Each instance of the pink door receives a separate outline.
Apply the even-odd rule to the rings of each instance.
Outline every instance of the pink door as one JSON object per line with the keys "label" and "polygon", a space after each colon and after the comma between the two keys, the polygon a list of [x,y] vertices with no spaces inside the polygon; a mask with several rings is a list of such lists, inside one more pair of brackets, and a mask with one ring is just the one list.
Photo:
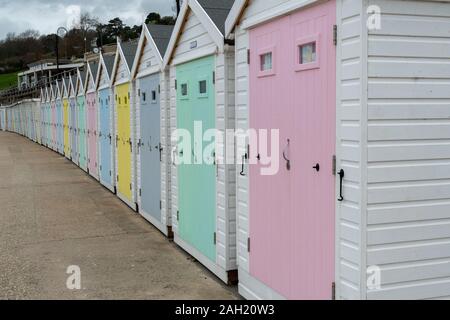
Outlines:
{"label": "pink door", "polygon": [[96,113],[96,93],[88,93],[87,97],[88,103],[88,145],[89,151],[88,155],[89,160],[88,164],[89,172],[96,177],[98,176],[97,167],[97,127],[96,122],[97,124]]}
{"label": "pink door", "polygon": [[[336,104],[335,47],[333,41],[333,27],[335,23],[335,1],[330,1],[277,20],[250,31],[251,64],[250,69],[250,127],[254,129],[279,129],[280,140],[279,171],[276,175],[261,175],[262,163],[250,167],[250,273],[254,277],[288,299],[331,299],[334,279],[334,251],[335,195],[334,188],[335,178],[332,172],[332,160],[335,153],[335,110]],[[263,159],[264,151],[260,149],[250,157]]]}

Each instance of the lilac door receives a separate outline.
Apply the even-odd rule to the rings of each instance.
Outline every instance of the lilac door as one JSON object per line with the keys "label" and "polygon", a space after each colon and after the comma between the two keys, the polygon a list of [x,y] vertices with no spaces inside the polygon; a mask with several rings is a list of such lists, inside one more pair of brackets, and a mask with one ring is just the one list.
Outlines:
{"label": "lilac door", "polygon": [[279,172],[273,175],[261,175],[261,169],[265,167],[260,160],[267,153],[260,148],[250,156],[259,163],[250,167],[250,273],[254,277],[288,299],[331,299],[334,279],[334,249],[335,195],[334,188],[335,178],[332,171],[332,161],[335,150],[335,58],[335,47],[333,43],[333,26],[335,22],[335,1],[329,1],[259,27],[250,32],[251,61],[250,68],[250,127],[256,129],[279,129]]}
{"label": "lilac door", "polygon": [[88,166],[90,174],[94,176],[94,177],[98,177],[98,173],[97,166],[98,168],[97,159],[97,118],[96,105],[97,107],[96,98],[96,92],[92,93],[87,94],[88,111],[87,115],[88,121]]}

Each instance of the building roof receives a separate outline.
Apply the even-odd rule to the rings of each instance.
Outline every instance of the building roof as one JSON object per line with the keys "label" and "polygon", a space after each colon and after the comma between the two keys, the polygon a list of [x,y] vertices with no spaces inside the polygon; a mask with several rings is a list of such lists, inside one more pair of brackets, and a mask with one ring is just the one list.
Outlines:
{"label": "building roof", "polygon": [[113,54],[103,55],[103,59],[106,67],[107,74],[111,77],[114,65],[115,57],[115,53]]}
{"label": "building roof", "polygon": [[235,1],[233,0],[197,0],[198,2],[208,15],[217,27],[224,36],[225,30],[225,22],[232,7]]}
{"label": "building roof", "polygon": [[162,57],[165,53],[167,49],[174,27],[173,25],[164,25],[148,24],[147,27],[159,51]]}
{"label": "building roof", "polygon": [[98,60],[92,60],[88,62],[89,64],[90,69],[92,74],[93,81],[95,82],[95,80],[97,77],[98,68],[99,62]]}
{"label": "building roof", "polygon": [[87,71],[83,68],[84,69],[79,69],[80,75],[80,79],[78,80],[80,80],[83,87],[85,86],[86,72]]}
{"label": "building roof", "polygon": [[134,61],[138,46],[138,40],[130,40],[132,41],[122,42],[121,45],[122,51],[126,60],[126,62],[130,70],[132,69]]}

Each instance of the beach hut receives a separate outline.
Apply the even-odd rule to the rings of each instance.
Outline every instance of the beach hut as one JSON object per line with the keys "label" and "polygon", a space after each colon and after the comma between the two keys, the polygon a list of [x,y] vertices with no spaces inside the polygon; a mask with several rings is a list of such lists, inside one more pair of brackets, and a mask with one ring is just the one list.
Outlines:
{"label": "beach hut", "polygon": [[96,87],[98,98],[98,142],[99,176],[101,184],[113,192],[116,193],[115,172],[114,127],[113,123],[114,115],[114,107],[113,94],[111,86],[111,77],[115,59],[115,52],[113,53],[101,53],[99,61],[99,69],[97,73],[96,83]]}
{"label": "beach hut", "polygon": [[442,66],[450,63],[449,28],[450,4],[433,1],[336,0],[324,1],[253,1],[237,0],[226,22],[226,36],[236,44],[236,122],[242,130],[279,129],[279,152],[275,152],[274,163],[280,163],[277,174],[266,175],[262,173],[267,166],[261,144],[253,141],[238,147],[237,158],[245,158],[237,175],[237,242],[239,274],[239,292],[248,299],[427,299],[448,297],[450,293],[450,248],[449,164],[441,161],[449,158],[450,128],[447,122],[450,112],[448,82],[450,78],[450,69]]}
{"label": "beach hut", "polygon": [[86,65],[82,68],[78,68],[77,73],[76,98],[77,96],[77,113],[78,151],[78,164],[84,171],[88,172],[87,149],[87,127],[86,122],[87,116],[85,92],[86,70]]}
{"label": "beach hut", "polygon": [[88,173],[97,180],[99,180],[98,153],[97,150],[98,139],[97,120],[97,107],[98,109],[96,88],[95,84],[99,65],[98,58],[88,61],[86,65],[87,67],[85,86],[87,111],[87,133],[88,155]]}
{"label": "beach hut", "polygon": [[132,96],[133,86],[131,80],[131,72],[138,45],[137,41],[122,42],[118,38],[117,50],[113,69],[111,82],[114,92],[114,101],[115,105],[114,110],[114,127],[116,132],[115,141],[116,148],[115,152],[115,165],[117,192],[118,197],[134,210],[138,209],[137,208],[136,202],[135,173],[136,146],[134,142],[135,130],[135,123]]}
{"label": "beach hut", "polygon": [[173,30],[173,26],[164,25],[144,24],[136,55],[135,62],[132,69],[131,76],[135,83],[134,91],[136,115],[137,167],[137,181],[138,197],[137,195],[139,213],[167,236],[172,237],[171,222],[169,182],[171,161],[170,146],[169,123],[170,106],[169,101],[169,74],[168,69],[163,69],[163,59]]}
{"label": "beach hut", "polygon": [[[163,66],[170,67],[171,105],[171,132],[174,139],[171,146],[176,166],[172,166],[171,189],[172,224],[175,242],[188,252],[226,283],[236,282],[235,203],[235,166],[225,164],[225,159],[233,156],[225,146],[229,141],[225,134],[225,130],[234,128],[234,49],[232,43],[224,40],[224,23],[234,1],[188,0],[184,2],[165,56]],[[224,138],[209,136],[212,130],[219,130]]]}
{"label": "beach hut", "polygon": [[49,90],[49,86],[46,86],[44,90],[44,101],[43,105],[42,124],[42,134],[43,136],[42,141],[42,145],[49,147],[50,143],[49,134],[49,115],[50,103]]}
{"label": "beach hut", "polygon": [[68,79],[69,77],[69,135],[70,147],[71,145],[70,152],[70,157],[73,162],[78,165],[79,160],[78,159],[78,141],[77,136],[78,132],[77,127],[77,108],[76,85],[76,81],[77,77],[75,72],[75,74],[69,74]]}
{"label": "beach hut", "polygon": [[47,99],[46,94],[46,92],[47,90],[46,87],[42,88],[41,87],[40,94],[40,106],[39,106],[41,110],[39,121],[40,123],[40,130],[41,140],[41,144],[44,145],[46,144],[45,140],[46,138],[44,133],[46,124],[45,125],[46,99]]}
{"label": "beach hut", "polygon": [[6,131],[6,111],[4,107],[0,107],[0,130],[2,131]]}
{"label": "beach hut", "polygon": [[56,88],[54,83],[50,83],[49,87],[50,103],[50,111],[51,117],[50,121],[51,133],[51,138],[50,136],[51,142],[51,149],[54,151],[58,150],[57,149],[57,144],[56,140],[57,136],[56,131],[57,131],[56,126],[56,96],[55,92]]}
{"label": "beach hut", "polygon": [[51,149],[51,137],[52,133],[51,120],[51,111],[52,113],[51,104],[51,88],[50,83],[46,88],[46,113],[44,121],[46,122],[45,134],[46,136],[46,147]]}
{"label": "beach hut", "polygon": [[64,138],[64,121],[63,102],[64,98],[63,97],[63,81],[62,79],[58,79],[55,83],[56,87],[56,113],[57,119],[56,117],[57,131],[57,149],[59,154],[63,155],[65,154],[64,149],[65,151]]}
{"label": "beach hut", "polygon": [[62,79],[62,95],[63,117],[63,135],[64,149],[64,153],[65,157],[69,159],[71,151],[70,138],[70,134],[69,115],[70,111],[69,100],[69,79],[67,74],[64,74],[64,76]]}

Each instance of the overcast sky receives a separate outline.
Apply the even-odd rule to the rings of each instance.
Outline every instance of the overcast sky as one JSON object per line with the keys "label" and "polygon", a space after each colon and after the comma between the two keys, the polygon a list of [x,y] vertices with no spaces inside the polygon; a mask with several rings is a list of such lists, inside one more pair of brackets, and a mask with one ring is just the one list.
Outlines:
{"label": "overcast sky", "polygon": [[37,30],[42,34],[55,33],[59,26],[70,27],[74,20],[76,20],[77,12],[82,11],[86,11],[99,18],[101,22],[106,22],[113,18],[118,17],[122,19],[127,25],[141,24],[147,14],[153,11],[159,12],[162,15],[173,15],[173,9],[175,1],[171,0],[0,0],[0,39],[3,39],[8,33],[13,32],[17,34],[29,29],[33,29]]}

